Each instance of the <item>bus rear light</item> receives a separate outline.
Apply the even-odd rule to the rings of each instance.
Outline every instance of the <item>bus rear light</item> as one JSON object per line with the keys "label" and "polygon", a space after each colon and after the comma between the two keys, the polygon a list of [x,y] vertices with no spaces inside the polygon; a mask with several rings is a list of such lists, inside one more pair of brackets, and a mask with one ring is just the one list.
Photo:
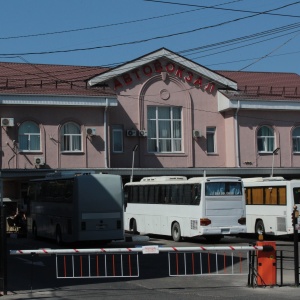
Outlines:
{"label": "bus rear light", "polygon": [[211,220],[207,218],[201,218],[200,221],[200,225],[203,226],[207,226],[211,224]]}
{"label": "bus rear light", "polygon": [[246,217],[242,217],[238,219],[238,223],[242,225],[246,225]]}

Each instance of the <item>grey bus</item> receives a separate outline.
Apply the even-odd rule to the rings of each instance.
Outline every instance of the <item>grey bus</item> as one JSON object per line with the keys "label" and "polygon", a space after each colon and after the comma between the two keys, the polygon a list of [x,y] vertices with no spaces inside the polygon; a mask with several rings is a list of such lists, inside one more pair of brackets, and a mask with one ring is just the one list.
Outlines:
{"label": "grey bus", "polygon": [[29,185],[28,193],[29,207],[27,219],[27,230],[34,238],[43,237],[55,239],[58,244],[65,242],[90,241],[103,241],[120,240],[124,239],[123,214],[123,205],[124,201],[122,181],[120,175],[98,174],[80,174],[70,173],[58,172],[47,175],[45,178],[32,180]]}

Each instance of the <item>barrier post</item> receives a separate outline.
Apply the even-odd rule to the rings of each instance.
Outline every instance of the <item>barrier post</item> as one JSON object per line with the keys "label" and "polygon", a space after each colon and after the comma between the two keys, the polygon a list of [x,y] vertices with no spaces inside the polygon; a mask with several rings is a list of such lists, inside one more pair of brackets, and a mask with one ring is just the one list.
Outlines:
{"label": "barrier post", "polygon": [[276,243],[274,242],[258,241],[256,245],[258,246],[262,246],[264,247],[263,251],[258,251],[257,254],[257,285],[260,286],[269,286],[276,285],[277,281],[276,274],[277,276],[276,263]]}
{"label": "barrier post", "polygon": [[293,207],[292,218],[293,231],[294,239],[294,267],[295,285],[297,287],[299,287],[299,251],[298,244],[299,240],[298,235],[299,226],[298,222],[299,212],[297,209],[297,205]]}

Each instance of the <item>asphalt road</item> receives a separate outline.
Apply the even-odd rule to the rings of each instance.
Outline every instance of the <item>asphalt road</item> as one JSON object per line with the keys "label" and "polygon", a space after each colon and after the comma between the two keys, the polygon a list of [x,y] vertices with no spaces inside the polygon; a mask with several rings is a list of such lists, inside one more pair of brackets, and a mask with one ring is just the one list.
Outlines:
{"label": "asphalt road", "polygon": [[[2,299],[108,299],[112,300],[117,299],[131,300],[132,298],[139,299],[170,299],[174,300],[181,299],[232,299],[255,299],[259,298],[270,299],[299,299],[299,288],[294,286],[293,260],[289,259],[285,261],[284,282],[283,286],[249,287],[247,274],[241,275],[228,275],[228,273],[220,275],[182,276],[169,276],[168,257],[167,253],[157,254],[139,254],[139,277],[110,278],[96,278],[56,279],[56,264],[55,255],[40,256],[36,255],[16,256],[8,255],[7,266],[8,266],[7,293]],[[68,248],[76,248],[76,249],[101,247],[110,248],[133,248],[148,245],[157,245],[161,247],[195,247],[200,245],[204,247],[212,246],[203,239],[191,239],[178,243],[160,236],[151,236],[149,240],[145,237],[131,241],[115,242],[106,246],[93,244],[70,245],[63,247],[59,247],[47,240],[34,241],[26,238],[7,238],[7,250],[29,249],[33,250],[43,248],[59,249]],[[222,246],[236,245],[241,246],[255,243],[254,239],[248,237],[244,238],[225,238],[217,245]],[[278,250],[283,250],[284,254],[292,258],[293,243],[285,239],[276,241]]]}

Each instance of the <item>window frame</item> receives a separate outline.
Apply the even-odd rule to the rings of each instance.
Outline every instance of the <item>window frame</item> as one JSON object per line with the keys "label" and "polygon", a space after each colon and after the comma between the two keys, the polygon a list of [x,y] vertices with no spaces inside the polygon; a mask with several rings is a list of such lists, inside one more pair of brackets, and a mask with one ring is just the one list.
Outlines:
{"label": "window frame", "polygon": [[[63,124],[60,129],[60,135],[61,149],[60,147],[61,153],[82,153],[83,146],[83,142],[81,126],[78,124],[74,122],[70,121]],[[64,133],[64,130],[65,126],[70,125],[74,125],[74,128],[77,128],[79,132],[80,133]],[[73,150],[74,138],[75,138],[77,137],[79,138],[79,142],[78,144],[80,147],[81,148],[77,150]],[[71,147],[71,149],[66,150],[66,146],[65,137],[68,137],[68,142]]]}
{"label": "window frame", "polygon": [[[275,131],[271,126],[265,125],[263,125],[258,128],[256,136],[257,140],[257,149],[258,153],[273,153],[273,152],[276,148],[275,143],[276,145],[275,135]],[[268,128],[268,130],[272,131],[272,136],[270,135],[260,135],[259,137],[259,131],[263,129],[264,128]],[[267,142],[271,139],[273,139],[273,142],[272,149],[268,149],[268,146],[269,142]],[[260,142],[259,144],[259,139],[263,140],[262,141],[263,148],[261,151],[259,148]]]}
{"label": "window frame", "polygon": [[[299,154],[300,152],[300,126],[298,126],[294,128],[292,132],[292,149],[293,153]],[[297,135],[293,133],[297,130],[299,130],[299,134]],[[295,149],[295,144],[297,149],[296,151]],[[299,141],[295,143],[295,139],[296,139],[296,141]],[[297,146],[298,143],[298,148]]]}
{"label": "window frame", "polygon": [[[124,153],[124,132],[123,128],[118,127],[114,127],[113,129],[112,127],[112,152],[115,153]],[[116,147],[115,147],[117,143],[116,142],[116,138],[115,133],[119,133],[120,141],[119,140],[121,146],[121,150],[115,150]]]}
{"label": "window frame", "polygon": [[[182,106],[148,106],[147,113],[148,134],[147,139],[147,149],[149,153],[164,154],[181,154],[184,152],[183,145],[183,115]],[[166,108],[169,109],[169,117],[162,118],[160,115],[163,111],[161,110]],[[164,124],[170,127],[169,128],[165,127],[167,137],[161,137],[161,132]],[[155,109],[155,114],[154,119],[150,114],[150,109]],[[179,112],[180,116],[178,117],[175,115],[176,113],[175,109],[181,110]],[[167,148],[170,147],[170,151],[161,149],[163,147]],[[155,150],[150,148],[154,146]],[[176,150],[177,147],[181,150]],[[155,124],[154,127],[150,125]],[[170,143],[168,146],[168,142]]]}
{"label": "window frame", "polygon": [[[40,152],[41,150],[41,131],[39,125],[33,121],[25,121],[19,126],[18,130],[18,134],[19,148],[20,152]],[[21,133],[19,132],[27,125],[25,124],[29,124],[36,129],[38,129],[38,132],[29,132],[25,130],[27,132]],[[31,141],[31,137],[38,137],[38,149],[31,149],[31,145],[32,145]],[[26,143],[27,147],[28,148],[24,149],[23,150],[21,140],[21,136],[26,137],[27,137]]]}
{"label": "window frame", "polygon": [[[209,126],[207,127],[206,128],[206,140],[207,154],[215,154],[217,153],[216,136],[216,127],[214,126]],[[209,143],[210,141],[213,142],[213,151],[209,151]]]}

